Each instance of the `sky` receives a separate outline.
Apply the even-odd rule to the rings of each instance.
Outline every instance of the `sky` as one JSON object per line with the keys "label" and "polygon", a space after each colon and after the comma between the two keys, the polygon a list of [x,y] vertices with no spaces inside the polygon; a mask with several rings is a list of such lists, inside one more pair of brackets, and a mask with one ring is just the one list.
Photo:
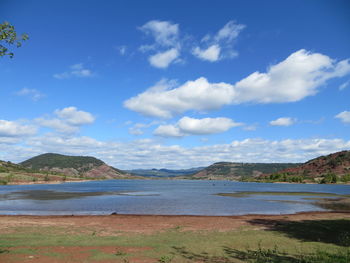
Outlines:
{"label": "sky", "polygon": [[20,48],[12,47],[15,57],[0,57],[0,160],[19,162],[42,153],[51,152],[72,155],[94,156],[120,169],[154,168],[175,169],[206,166],[219,161],[242,162],[303,162],[316,157],[343,150],[350,150],[350,15],[350,2],[346,0],[277,0],[157,1],[116,1],[78,0],[74,1],[14,0],[0,0],[0,23],[7,21],[14,25],[18,34],[27,33],[30,37]]}

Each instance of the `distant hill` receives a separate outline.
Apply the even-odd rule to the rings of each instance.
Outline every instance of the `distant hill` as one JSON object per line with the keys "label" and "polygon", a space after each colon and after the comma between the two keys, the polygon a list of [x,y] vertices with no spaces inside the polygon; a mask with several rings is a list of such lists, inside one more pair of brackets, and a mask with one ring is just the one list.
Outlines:
{"label": "distant hill", "polygon": [[0,159],[0,173],[11,172],[27,171],[27,169],[20,165],[12,163],[13,162],[9,162],[1,161]]}
{"label": "distant hill", "polygon": [[181,169],[176,170],[168,169],[138,169],[130,170],[126,171],[136,175],[150,177],[161,177],[159,178],[168,177],[176,177],[180,176],[191,175],[203,169],[203,167],[197,167],[199,168]]}
{"label": "distant hill", "polygon": [[341,151],[325,156],[323,156],[310,160],[303,164],[297,166],[284,169],[276,173],[269,174],[260,176],[264,179],[276,180],[283,181],[287,181],[291,179],[291,177],[295,181],[327,183],[334,183],[338,181],[346,182],[350,181],[350,151]]}
{"label": "distant hill", "polygon": [[253,177],[257,177],[263,174],[269,173],[273,173],[286,168],[294,167],[300,164],[294,163],[244,163],[222,162],[218,162],[196,173],[191,176],[192,179],[217,179],[215,180],[225,179],[240,180],[238,179]]}
{"label": "distant hill", "polygon": [[24,167],[35,170],[51,172],[63,174],[68,176],[88,178],[102,179],[123,178],[130,176],[130,174],[110,166],[106,164],[102,161],[96,158],[87,156],[70,156],[52,153],[47,153],[29,159],[19,164]]}
{"label": "distant hill", "polygon": [[49,182],[70,181],[75,181],[80,179],[78,178],[66,176],[62,174],[47,172],[42,172],[38,171],[28,168],[26,168],[19,164],[15,164],[10,162],[0,161],[0,185],[12,184],[25,183],[23,184],[32,183],[45,182],[45,183]]}

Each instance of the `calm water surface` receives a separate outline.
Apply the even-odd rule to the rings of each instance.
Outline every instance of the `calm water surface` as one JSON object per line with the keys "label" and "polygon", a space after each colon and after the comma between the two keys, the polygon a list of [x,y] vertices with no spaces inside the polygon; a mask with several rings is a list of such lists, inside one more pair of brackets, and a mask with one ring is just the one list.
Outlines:
{"label": "calm water surface", "polygon": [[[231,215],[254,214],[286,214],[304,211],[322,211],[323,209],[313,205],[311,200],[305,200],[303,196],[280,196],[256,195],[245,197],[236,197],[218,196],[217,193],[227,193],[240,191],[285,192],[313,192],[343,194],[350,194],[350,185],[286,184],[251,183],[224,181],[159,180],[108,180],[106,181],[98,181],[44,185],[24,185],[0,186],[0,214],[52,215],[58,215],[109,214],[116,212],[122,214],[148,214],[171,215]],[[295,202],[279,202],[281,201],[297,201]]]}

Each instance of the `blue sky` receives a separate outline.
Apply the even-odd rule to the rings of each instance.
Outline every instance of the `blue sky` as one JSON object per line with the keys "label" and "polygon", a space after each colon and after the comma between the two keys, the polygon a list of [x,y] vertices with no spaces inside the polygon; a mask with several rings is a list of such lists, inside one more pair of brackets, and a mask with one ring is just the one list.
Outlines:
{"label": "blue sky", "polygon": [[49,152],[77,155],[93,155],[121,169],[144,168],[185,168],[208,165],[218,161],[249,162],[302,162],[320,155],[350,148],[350,7],[349,1],[132,1],[40,1],[0,0],[0,16],[2,21],[8,21],[15,26],[18,33],[28,33],[30,38],[22,47],[14,50],[15,58],[0,57],[0,159],[18,162],[38,154]]}

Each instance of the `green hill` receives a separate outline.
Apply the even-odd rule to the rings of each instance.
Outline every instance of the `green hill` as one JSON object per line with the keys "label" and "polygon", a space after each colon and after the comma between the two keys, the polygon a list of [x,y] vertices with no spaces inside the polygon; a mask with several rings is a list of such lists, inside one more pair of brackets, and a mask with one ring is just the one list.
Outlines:
{"label": "green hill", "polygon": [[0,173],[17,172],[26,172],[30,169],[27,169],[20,165],[12,163],[13,162],[9,162],[1,161],[0,159]]}
{"label": "green hill", "polygon": [[28,183],[60,181],[64,181],[68,180],[71,181],[77,180],[80,178],[74,178],[61,174],[48,172],[38,171],[28,168],[26,168],[19,164],[15,164],[10,162],[0,161],[0,185],[13,184],[23,183],[27,184]]}
{"label": "green hill", "polygon": [[265,180],[275,181],[298,182],[326,183],[349,182],[350,180],[350,151],[341,151],[325,156],[321,156],[314,159],[308,161],[295,167],[290,167],[277,172],[263,175],[258,179]]}
{"label": "green hill", "polygon": [[49,153],[39,155],[20,163],[20,165],[37,170],[56,168],[64,169],[65,168],[82,169],[83,167],[87,168],[93,166],[99,166],[104,164],[104,162],[100,160],[93,157],[85,156],[68,156],[59,154]]}
{"label": "green hill", "polygon": [[23,167],[40,171],[44,171],[60,173],[68,176],[90,178],[108,179],[115,178],[124,178],[130,175],[125,172],[120,170],[113,167],[109,166],[102,161],[96,158],[88,156],[70,156],[52,153],[47,153],[29,159],[19,164],[23,166]]}
{"label": "green hill", "polygon": [[203,167],[195,167],[197,168],[182,169],[178,169],[174,170],[170,169],[163,169],[165,168],[159,169],[139,169],[127,170],[132,174],[148,177],[168,178],[175,178],[181,176],[191,175],[203,169]]}
{"label": "green hill", "polygon": [[280,170],[299,165],[295,163],[243,163],[223,162],[219,162],[213,164],[191,176],[192,179],[206,179],[223,180],[227,179],[236,180],[241,180],[245,178],[257,177],[263,174],[272,173],[276,172]]}

